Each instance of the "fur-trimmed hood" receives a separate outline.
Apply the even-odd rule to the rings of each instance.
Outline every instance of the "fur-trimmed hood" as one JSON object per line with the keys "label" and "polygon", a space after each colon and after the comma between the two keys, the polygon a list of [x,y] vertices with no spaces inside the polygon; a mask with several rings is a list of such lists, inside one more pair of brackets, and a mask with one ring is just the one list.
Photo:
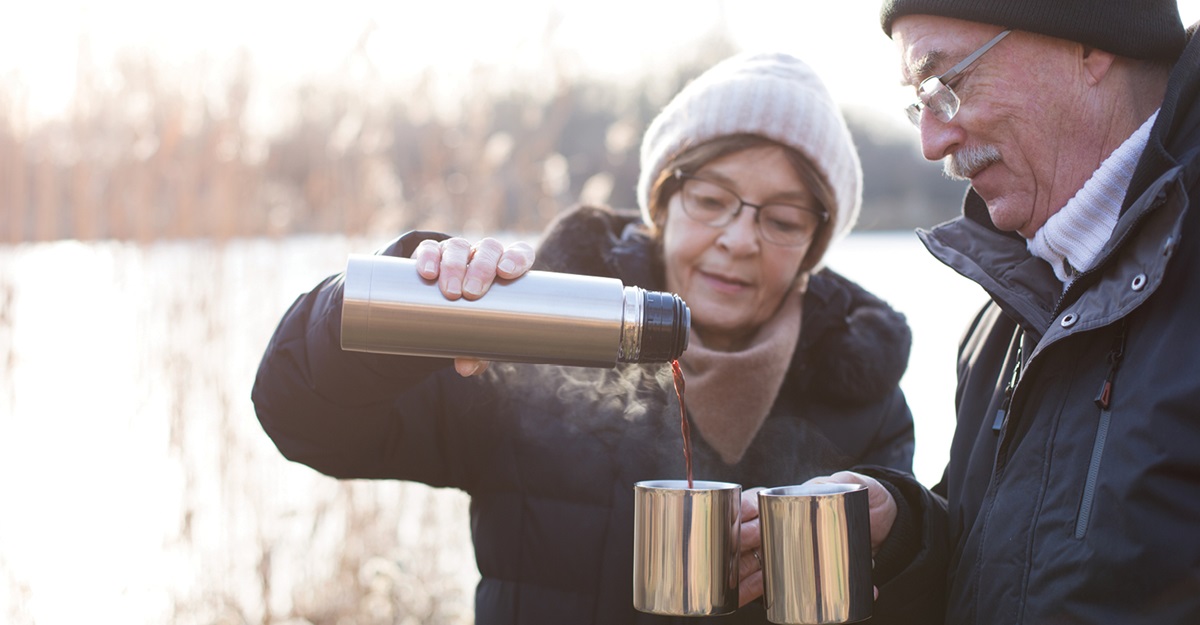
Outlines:
{"label": "fur-trimmed hood", "polygon": [[[911,332],[903,315],[855,283],[827,268],[810,276],[804,301],[801,337],[784,385],[794,392],[815,393],[835,403],[858,405],[876,401],[893,390],[906,370],[911,346]],[[665,283],[661,255],[641,224],[640,216],[635,211],[621,211],[603,207],[579,206],[559,216],[547,229],[539,247],[535,268],[539,269],[619,278],[627,284],[660,291]]]}

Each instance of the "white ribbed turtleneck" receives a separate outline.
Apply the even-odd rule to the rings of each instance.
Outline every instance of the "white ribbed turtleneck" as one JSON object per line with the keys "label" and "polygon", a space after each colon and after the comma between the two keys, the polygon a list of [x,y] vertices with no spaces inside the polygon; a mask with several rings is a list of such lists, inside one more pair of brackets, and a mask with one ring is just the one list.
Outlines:
{"label": "white ribbed turtleneck", "polygon": [[1157,115],[1157,110],[1104,161],[1084,186],[1027,241],[1028,250],[1034,255],[1048,262],[1065,287],[1081,272],[1091,268],[1102,248],[1109,239],[1117,222],[1124,197],[1138,161],[1148,142],[1149,134]]}

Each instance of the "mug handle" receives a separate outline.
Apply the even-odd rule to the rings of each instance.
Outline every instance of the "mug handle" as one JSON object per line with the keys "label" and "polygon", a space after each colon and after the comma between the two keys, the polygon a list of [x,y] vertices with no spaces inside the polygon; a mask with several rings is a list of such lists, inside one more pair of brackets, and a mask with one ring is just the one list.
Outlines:
{"label": "mug handle", "polygon": [[762,570],[763,576],[763,587],[762,602],[765,609],[769,610],[771,606],[769,587],[765,570],[765,563]]}
{"label": "mug handle", "polygon": [[[760,568],[762,575],[762,586],[763,590],[762,599],[764,609],[770,610],[771,602],[768,587],[769,587],[767,574],[765,570],[765,566],[766,558],[764,552],[766,545],[761,543],[758,553]],[[758,495],[759,503],[759,509],[760,533],[762,526],[762,512],[765,508],[764,503],[764,499],[760,491]]]}

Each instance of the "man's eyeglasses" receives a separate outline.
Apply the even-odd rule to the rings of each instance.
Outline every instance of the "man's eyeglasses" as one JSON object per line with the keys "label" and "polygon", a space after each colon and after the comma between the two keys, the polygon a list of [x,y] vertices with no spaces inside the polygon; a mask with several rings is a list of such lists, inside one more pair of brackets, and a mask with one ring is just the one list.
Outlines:
{"label": "man's eyeglasses", "polygon": [[755,205],[745,201],[734,192],[717,183],[687,174],[676,168],[673,176],[681,182],[680,192],[683,211],[689,218],[713,227],[725,227],[736,219],[746,206],[755,209],[755,221],[758,233],[764,241],[780,246],[799,247],[811,241],[820,227],[828,221],[828,214],[825,210],[786,203],[774,202],[761,205]]}
{"label": "man's eyeglasses", "polygon": [[944,123],[948,122],[955,117],[960,107],[960,99],[948,85],[963,71],[978,60],[977,59],[1012,31],[1004,30],[942,75],[930,77],[921,82],[918,90],[919,100],[906,108],[907,118],[919,128],[923,109],[927,107],[931,110],[937,119]]}

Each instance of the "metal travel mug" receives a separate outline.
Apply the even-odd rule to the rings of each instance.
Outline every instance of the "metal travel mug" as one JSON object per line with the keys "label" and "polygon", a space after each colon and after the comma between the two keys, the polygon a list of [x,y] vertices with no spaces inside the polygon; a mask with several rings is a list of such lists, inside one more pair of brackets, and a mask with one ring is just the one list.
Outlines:
{"label": "metal travel mug", "polygon": [[664,363],[678,358],[687,345],[691,312],[677,295],[624,286],[618,279],[533,270],[514,280],[498,279],[484,296],[476,300],[447,300],[434,281],[421,278],[412,259],[375,255],[351,255],[345,272],[340,345],[347,350],[450,358],[467,357],[498,361],[601,367],[612,367],[619,362]]}
{"label": "metal travel mug", "polygon": [[737,559],[739,547],[741,485],[731,483],[693,480],[693,488],[687,488],[687,480],[641,481],[635,485],[633,598],[634,608],[643,612],[666,615],[697,616],[727,614],[737,609],[739,586]]}
{"label": "metal travel mug", "polygon": [[803,624],[850,623],[870,618],[873,605],[872,569],[868,491],[865,486],[844,484],[811,484],[766,489],[758,493],[763,567],[764,599],[768,620],[778,624]]}

